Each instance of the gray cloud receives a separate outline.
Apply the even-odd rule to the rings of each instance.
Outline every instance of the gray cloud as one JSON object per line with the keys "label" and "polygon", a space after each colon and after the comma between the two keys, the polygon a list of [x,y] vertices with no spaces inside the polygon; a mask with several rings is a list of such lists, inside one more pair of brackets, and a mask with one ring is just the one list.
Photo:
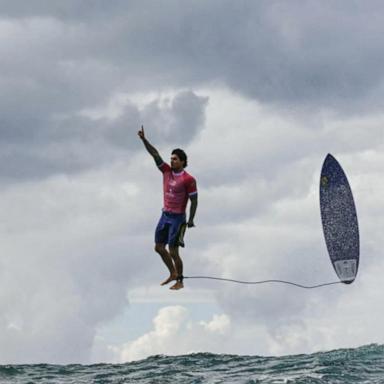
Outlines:
{"label": "gray cloud", "polygon": [[69,173],[97,167],[103,164],[132,156],[132,152],[143,148],[137,137],[136,132],[144,121],[153,132],[152,139],[161,144],[166,141],[178,145],[185,145],[191,141],[204,124],[204,112],[207,99],[196,95],[190,91],[177,93],[174,98],[170,98],[167,105],[163,105],[157,100],[152,101],[140,111],[137,106],[131,103],[126,104],[121,114],[114,119],[100,118],[94,119],[76,114],[61,118],[48,114],[37,115],[30,118],[26,116],[10,116],[0,123],[0,136],[2,140],[0,147],[0,172],[2,180],[43,177],[58,173]]}
{"label": "gray cloud", "polygon": [[[3,158],[11,167],[3,166],[3,175],[34,175],[33,169],[41,169],[37,174],[84,169],[98,161],[94,156],[90,156],[85,146],[90,145],[89,153],[103,153],[96,143],[105,142],[134,150],[134,145],[124,136],[124,121],[134,124],[141,118],[156,126],[156,142],[165,139],[190,140],[203,123],[202,111],[206,102],[190,93],[182,93],[163,110],[155,100],[140,113],[134,105],[127,106],[123,115],[114,122],[92,121],[78,117],[78,111],[104,106],[117,92],[132,93],[153,90],[186,89],[218,83],[264,103],[298,109],[346,111],[355,113],[381,108],[383,71],[380,44],[383,28],[380,16],[382,6],[381,2],[347,3],[322,2],[321,6],[314,3],[267,1],[257,2],[194,2],[182,7],[175,1],[160,4],[151,0],[144,3],[116,1],[106,6],[104,2],[52,2],[34,1],[24,4],[2,0],[0,53],[4,59],[0,65],[0,82],[2,89],[0,100],[0,135],[2,145],[24,143],[25,147],[3,148]],[[49,160],[39,154],[43,145],[50,152],[51,145],[67,159],[55,158]],[[71,143],[58,145],[65,135],[71,136]],[[81,147],[87,156],[81,156]],[[104,123],[108,130],[99,127]]]}
{"label": "gray cloud", "polygon": [[[182,7],[175,1],[159,4],[153,1],[146,2],[146,8],[139,2],[112,2],[107,8],[103,2],[53,2],[48,5],[43,2],[32,2],[27,6],[3,1],[3,17],[10,16],[9,23],[18,23],[17,34],[10,37],[16,39],[12,56],[6,60],[12,67],[7,70],[12,74],[40,72],[40,79],[47,78],[47,89],[72,95],[65,102],[76,101],[82,94],[84,103],[119,88],[123,89],[140,90],[164,87],[183,87],[215,81],[221,82],[240,92],[263,101],[290,105],[300,103],[314,107],[341,108],[377,108],[382,104],[374,99],[382,93],[382,56],[379,39],[383,31],[380,15],[383,6],[380,2],[352,3],[322,2],[321,6],[315,3],[267,1],[257,2],[194,2]],[[24,18],[33,17],[32,21],[26,23]],[[32,61],[25,59],[33,53]]]}
{"label": "gray cloud", "polygon": [[156,100],[145,107],[142,112],[142,121],[149,122],[151,130],[154,129],[153,136],[150,137],[156,142],[167,142],[182,143],[186,145],[192,140],[203,126],[205,117],[204,112],[208,101],[207,97],[196,96],[193,92],[187,91],[178,93],[173,100],[167,100],[164,107]]}

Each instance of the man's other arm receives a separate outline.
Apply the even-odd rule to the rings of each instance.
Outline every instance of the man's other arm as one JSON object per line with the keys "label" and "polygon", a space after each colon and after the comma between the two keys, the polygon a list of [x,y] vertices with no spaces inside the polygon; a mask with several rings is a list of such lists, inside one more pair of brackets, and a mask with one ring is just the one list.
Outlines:
{"label": "man's other arm", "polygon": [[198,202],[198,197],[197,193],[190,196],[190,202],[191,200],[190,209],[188,223],[187,222],[188,227],[194,227],[194,219],[197,208]]}

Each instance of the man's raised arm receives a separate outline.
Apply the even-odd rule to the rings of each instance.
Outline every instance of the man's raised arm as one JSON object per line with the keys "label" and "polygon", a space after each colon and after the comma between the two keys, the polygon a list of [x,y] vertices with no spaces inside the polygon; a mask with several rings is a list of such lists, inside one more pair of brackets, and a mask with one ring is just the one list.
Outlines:
{"label": "man's raised arm", "polygon": [[157,166],[160,166],[163,162],[163,161],[156,148],[151,145],[145,137],[144,129],[142,125],[141,128],[142,129],[138,131],[138,135],[142,141],[145,147],[150,154],[154,159]]}

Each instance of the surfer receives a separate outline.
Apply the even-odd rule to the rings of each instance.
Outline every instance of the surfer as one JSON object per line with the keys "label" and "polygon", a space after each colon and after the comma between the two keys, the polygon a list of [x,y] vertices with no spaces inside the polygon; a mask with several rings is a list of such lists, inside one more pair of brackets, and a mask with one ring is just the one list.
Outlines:
{"label": "surfer", "polygon": [[[178,148],[173,150],[170,159],[170,165],[164,162],[156,149],[148,141],[145,136],[143,125],[138,132],[138,135],[142,141],[147,150],[153,158],[158,168],[163,174],[163,188],[164,204],[161,216],[155,231],[155,250],[161,257],[171,275],[160,285],[165,285],[173,281],[177,282],[169,289],[178,290],[184,287],[183,282],[183,264],[179,252],[179,246],[184,247],[183,236],[186,226],[189,228],[194,227],[194,219],[197,207],[197,190],[195,178],[185,171],[187,164],[187,156],[184,151]],[[190,207],[189,218],[186,222],[186,208],[189,197],[191,202]],[[168,244],[168,250],[165,248]]]}

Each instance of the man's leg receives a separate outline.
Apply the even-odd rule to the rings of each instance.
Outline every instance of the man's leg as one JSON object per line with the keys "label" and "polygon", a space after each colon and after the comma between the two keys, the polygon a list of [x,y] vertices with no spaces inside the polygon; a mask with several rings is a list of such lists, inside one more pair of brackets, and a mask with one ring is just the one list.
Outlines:
{"label": "man's leg", "polygon": [[183,264],[179,254],[179,247],[177,246],[169,246],[169,252],[172,259],[175,265],[177,276],[177,282],[170,289],[178,290],[184,287],[182,279],[183,273]]}
{"label": "man's leg", "polygon": [[177,276],[177,271],[171,257],[169,253],[165,248],[165,244],[160,243],[156,243],[155,246],[155,250],[161,257],[163,261],[167,267],[170,273],[170,276],[164,281],[160,284],[163,285],[168,284],[171,280],[176,280]]}

